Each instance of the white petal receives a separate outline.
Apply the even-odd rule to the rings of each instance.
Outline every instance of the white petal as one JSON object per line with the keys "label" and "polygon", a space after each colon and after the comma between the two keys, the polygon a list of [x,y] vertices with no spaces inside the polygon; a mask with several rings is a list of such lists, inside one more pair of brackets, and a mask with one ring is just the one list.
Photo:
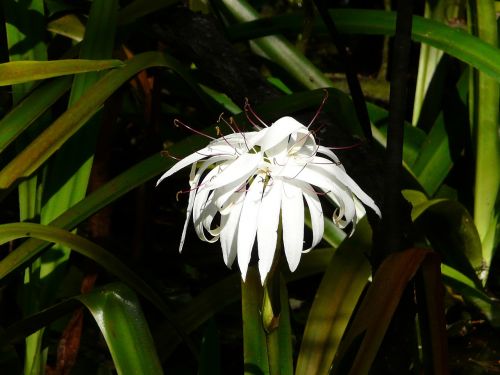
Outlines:
{"label": "white petal", "polygon": [[279,222],[281,201],[282,189],[282,180],[271,180],[267,186],[262,199],[258,217],[257,237],[258,243],[259,269],[262,285],[271,268],[276,249],[277,239],[277,233]]}
{"label": "white petal", "polygon": [[231,268],[237,253],[237,233],[239,220],[243,205],[243,203],[246,193],[245,191],[236,191],[231,198],[231,207],[227,214],[221,217],[221,225],[222,229],[220,235],[220,241],[223,254],[223,258],[226,265]]}
{"label": "white petal", "polygon": [[180,242],[179,248],[179,252],[181,252],[183,248],[183,246],[185,242],[185,238],[189,221],[191,217],[196,191],[195,187],[197,182],[193,176],[196,169],[196,165],[194,164],[193,163],[192,168],[190,174],[190,185],[191,191],[190,189],[189,195],[187,211]]}
{"label": "white petal", "polygon": [[285,182],[283,183],[282,206],[283,244],[289,267],[292,272],[296,269],[299,263],[303,247],[304,227],[304,209],[302,193],[301,189],[291,184]]}
{"label": "white petal", "polygon": [[327,156],[331,159],[342,169],[344,169],[344,168],[339,159],[331,150],[323,146],[318,146],[317,148],[317,152],[321,154],[323,154]]}
{"label": "white petal", "polygon": [[307,128],[292,117],[287,116],[279,119],[271,125],[271,127],[267,128],[267,132],[265,133],[265,137],[258,143],[261,147],[261,151],[265,151],[271,148],[286,139],[287,140],[289,135],[295,132],[300,131],[307,133],[308,132]]}
{"label": "white petal", "polygon": [[371,197],[368,196],[357,184],[344,170],[335,165],[330,167],[322,164],[315,166],[333,174],[339,181],[350,189],[363,203],[371,208],[376,212],[379,217],[381,217],[380,210]]}
{"label": "white petal", "polygon": [[[209,209],[213,211],[216,207],[211,200],[213,196],[212,190],[205,188],[204,182],[198,187],[196,195],[193,206],[193,221],[196,233],[201,240],[209,242],[213,242],[215,241],[208,240],[205,235],[203,229],[203,221],[207,214],[205,210]],[[220,167],[216,167],[208,173],[205,177],[203,181],[209,180],[214,176],[220,172]]]}
{"label": "white petal", "polygon": [[248,153],[240,156],[229,164],[227,166],[224,170],[209,182],[206,187],[211,189],[215,189],[224,185],[232,183],[242,182],[252,175],[256,171],[257,167],[262,159],[262,154],[260,153],[252,154]]}
{"label": "white petal", "polygon": [[221,155],[225,155],[229,156],[235,153],[234,148],[227,145],[221,145],[223,146],[214,147],[208,146],[187,156],[175,164],[161,176],[159,180],[157,181],[156,186],[162,181],[166,178],[172,175],[178,171],[204,158],[212,156]]}
{"label": "white petal", "polygon": [[242,279],[245,280],[249,262],[251,258],[252,247],[255,241],[257,226],[258,213],[261,202],[262,193],[264,185],[261,178],[256,178],[249,188],[244,200],[238,228],[237,248],[238,258],[238,264],[242,275]]}
{"label": "white petal", "polygon": [[[193,220],[195,230],[201,240],[211,243],[218,241],[218,234],[212,235],[212,231],[208,231],[212,236],[212,238],[207,238],[205,234],[206,225],[210,226],[217,212],[217,208],[213,202],[214,193],[212,192],[206,200],[203,205],[200,211],[199,217]],[[198,197],[198,195],[195,199],[194,207],[198,206],[197,205],[196,201]]]}
{"label": "white petal", "polygon": [[313,234],[311,247],[303,252],[307,252],[314,248],[322,239],[324,232],[324,217],[322,207],[319,198],[317,194],[309,184],[302,183],[307,186],[300,187],[301,189],[307,204],[308,205],[311,218],[311,225]]}
{"label": "white petal", "polygon": [[179,247],[179,252],[181,252],[185,242],[185,238],[188,224],[192,214],[195,198],[197,191],[197,187],[199,183],[201,176],[208,167],[212,164],[220,161],[226,159],[220,156],[216,156],[210,158],[202,163],[198,169],[196,169],[196,163],[192,164],[189,181],[190,187],[189,197],[186,218],[184,225]]}

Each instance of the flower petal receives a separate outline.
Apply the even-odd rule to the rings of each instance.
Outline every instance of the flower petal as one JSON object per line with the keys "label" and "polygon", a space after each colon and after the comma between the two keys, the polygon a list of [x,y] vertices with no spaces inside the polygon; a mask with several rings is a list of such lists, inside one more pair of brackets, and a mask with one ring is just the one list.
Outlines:
{"label": "flower petal", "polygon": [[215,147],[209,145],[206,147],[189,155],[181,160],[175,164],[160,177],[156,184],[156,187],[160,183],[166,178],[172,175],[178,171],[200,160],[212,156],[227,155],[230,159],[235,152],[234,148],[228,145],[223,145]]}
{"label": "flower petal", "polygon": [[312,239],[311,247],[303,252],[308,252],[316,246],[322,239],[324,232],[324,217],[322,207],[319,198],[317,194],[310,185],[300,182],[305,185],[301,187],[302,192],[308,206],[311,218],[311,225],[313,234]]}
{"label": "flower petal", "polygon": [[295,185],[284,182],[283,184],[282,205],[282,215],[283,239],[284,249],[290,270],[293,272],[297,267],[300,260],[303,247],[304,229],[304,207],[302,193],[301,189]]}
{"label": "flower petal", "polygon": [[209,182],[208,182],[206,187],[210,189],[216,189],[227,184],[241,182],[249,178],[256,170],[262,159],[262,154],[260,153],[250,154],[252,153],[247,153],[242,155],[227,165],[225,169]]}
{"label": "flower petal", "polygon": [[308,133],[307,128],[302,124],[290,116],[286,116],[279,119],[271,125],[271,127],[267,128],[267,131],[262,139],[258,144],[263,152],[268,150],[282,141],[288,138],[288,136],[295,132],[300,131]]}
{"label": "flower petal", "polygon": [[323,154],[327,156],[333,161],[342,169],[344,169],[344,168],[339,159],[331,150],[326,147],[322,146],[317,146],[317,153]]}
{"label": "flower petal", "polygon": [[262,285],[271,268],[276,249],[277,239],[277,232],[279,223],[282,189],[282,180],[276,179],[269,182],[263,195],[259,211],[257,233],[259,262],[258,265]]}
{"label": "flower petal", "polygon": [[249,262],[251,258],[252,247],[255,241],[257,226],[258,213],[261,203],[262,192],[264,187],[262,178],[255,178],[253,182],[250,186],[247,192],[244,200],[238,228],[237,248],[238,258],[238,264],[242,275],[242,279],[245,280]]}
{"label": "flower petal", "polygon": [[191,217],[196,191],[195,187],[197,182],[193,176],[195,172],[196,168],[196,164],[193,164],[191,169],[190,176],[190,188],[186,218],[184,224],[180,242],[179,247],[179,252],[182,252],[183,246],[185,242],[185,238],[189,221]]}
{"label": "flower petal", "polygon": [[[381,213],[380,210],[371,197],[368,196],[346,172],[342,169],[335,165],[329,166],[322,164],[314,165],[335,177],[339,181],[351,190],[363,203],[371,208],[376,212],[379,217],[381,217]],[[317,159],[322,159],[321,157]]]}
{"label": "flower petal", "polygon": [[220,239],[224,262],[230,269],[237,253],[237,237],[238,225],[243,205],[243,203],[246,193],[245,191],[236,191],[230,199],[231,208],[226,215],[221,215],[221,225],[222,229],[220,235]]}

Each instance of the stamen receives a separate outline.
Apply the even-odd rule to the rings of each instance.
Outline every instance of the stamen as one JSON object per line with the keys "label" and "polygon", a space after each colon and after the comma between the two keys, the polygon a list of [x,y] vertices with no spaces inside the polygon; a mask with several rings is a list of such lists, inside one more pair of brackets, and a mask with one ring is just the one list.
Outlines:
{"label": "stamen", "polygon": [[184,123],[178,119],[174,119],[174,126],[179,127],[181,126],[186,128],[194,133],[201,135],[212,140],[213,140],[217,139],[193,128]]}
{"label": "stamen", "polygon": [[268,127],[268,126],[255,112],[252,108],[249,102],[248,98],[245,98],[244,110],[247,118],[250,123],[255,127],[260,130],[260,127],[251,120],[248,114],[249,111],[264,127]]}
{"label": "stamen", "polygon": [[228,146],[232,147],[237,155],[241,155],[235,147],[231,145],[229,141],[227,140],[222,132],[218,126],[216,126],[216,130],[217,136],[219,136],[225,141]]}
{"label": "stamen", "polygon": [[[247,143],[246,136],[245,138],[245,133],[241,131],[233,117],[230,117],[230,122],[228,123],[226,119],[223,116],[223,112],[219,117],[218,123],[219,122],[222,120],[233,132],[234,133],[238,132],[237,133],[241,134],[248,152],[250,149]],[[235,128],[236,130],[236,131],[234,130]],[[233,127],[234,125],[234,129]]]}
{"label": "stamen", "polygon": [[220,123],[222,121],[230,128],[233,133],[236,133],[235,129],[231,126],[231,124],[227,122],[223,116],[224,116],[224,112],[222,112],[219,116],[217,123]]}
{"label": "stamen", "polygon": [[343,146],[327,147],[328,149],[335,150],[344,150],[351,149],[362,146],[365,142],[366,141],[359,141],[359,142],[352,145],[347,146]]}
{"label": "stamen", "polygon": [[327,90],[325,89],[323,89],[324,93],[324,96],[322,101],[315,114],[311,120],[307,127],[308,128],[312,125],[322,110],[327,100],[329,95]]}
{"label": "stamen", "polygon": [[168,150],[164,150],[160,152],[160,155],[163,157],[167,157],[177,161],[179,161],[183,159],[172,155]]}

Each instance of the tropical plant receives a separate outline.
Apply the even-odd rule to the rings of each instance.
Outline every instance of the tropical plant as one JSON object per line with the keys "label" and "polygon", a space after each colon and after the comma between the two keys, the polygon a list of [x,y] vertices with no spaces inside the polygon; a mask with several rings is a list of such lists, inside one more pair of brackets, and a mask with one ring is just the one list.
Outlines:
{"label": "tropical plant", "polygon": [[[0,195],[2,207],[0,277],[2,284],[0,324],[0,367],[3,373],[46,374],[91,373],[147,374],[176,373],[321,374],[408,373],[485,373],[494,366],[495,332],[500,325],[498,262],[498,196],[500,176],[499,113],[500,55],[495,1],[421,1],[422,16],[410,0],[366,10],[342,6],[330,9],[323,0],[278,2],[234,0],[193,1],[157,0],[101,0],[68,2],[61,0],[5,0],[0,7],[4,26],[0,72]],[[490,348],[459,362],[466,349],[459,337],[481,337]],[[240,216],[226,211],[249,195],[266,206],[259,218],[257,203]],[[236,237],[241,273],[228,269],[236,255]],[[222,253],[195,236],[213,243],[221,235]],[[218,199],[229,191],[223,204],[211,207],[212,193]],[[300,194],[291,197],[277,189],[284,185]],[[318,247],[301,255],[303,240]],[[190,180],[179,168],[193,164]],[[275,171],[288,163],[295,165],[285,173]],[[155,187],[156,180],[169,169],[162,184]],[[195,231],[189,223],[192,207]],[[180,236],[184,250],[178,254]]]}

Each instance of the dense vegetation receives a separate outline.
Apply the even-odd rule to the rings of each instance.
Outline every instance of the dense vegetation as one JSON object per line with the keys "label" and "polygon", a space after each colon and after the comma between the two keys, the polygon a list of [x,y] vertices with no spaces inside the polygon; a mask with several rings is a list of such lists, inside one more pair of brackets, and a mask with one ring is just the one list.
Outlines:
{"label": "dense vegetation", "polygon": [[[0,370],[2,374],[239,374],[404,374],[484,374],[498,371],[499,329],[498,193],[500,177],[499,114],[500,51],[498,47],[498,3],[492,0],[368,2],[287,1],[203,0],[6,0],[1,3],[0,62],[0,276]],[[205,147],[213,136],[241,153],[258,154],[265,143],[249,146],[244,135],[262,122],[269,125],[286,115],[310,127],[307,140],[330,148],[341,159],[338,163],[383,212],[380,218],[352,182],[340,200],[327,189],[301,190],[299,211],[290,211],[283,198],[281,212],[299,212],[320,197],[325,231],[317,248],[302,255],[297,269],[290,273],[290,217],[279,219],[275,250],[268,259],[265,283],[259,276],[260,245],[268,240],[259,234],[243,283],[238,265],[225,267],[219,244],[202,242],[189,221],[183,252],[178,251],[190,199],[205,183],[189,185],[188,167],[155,186],[157,179],[179,160]],[[365,203],[367,215],[341,228],[344,202],[356,202],[355,196]],[[314,240],[319,218],[306,209],[291,224],[306,224],[305,247]],[[254,182],[270,188],[279,181],[267,170],[260,176],[245,177],[242,195],[250,194]],[[266,153],[266,164],[281,165]],[[221,209],[211,217],[223,222]],[[237,148],[230,137],[242,137]]]}

